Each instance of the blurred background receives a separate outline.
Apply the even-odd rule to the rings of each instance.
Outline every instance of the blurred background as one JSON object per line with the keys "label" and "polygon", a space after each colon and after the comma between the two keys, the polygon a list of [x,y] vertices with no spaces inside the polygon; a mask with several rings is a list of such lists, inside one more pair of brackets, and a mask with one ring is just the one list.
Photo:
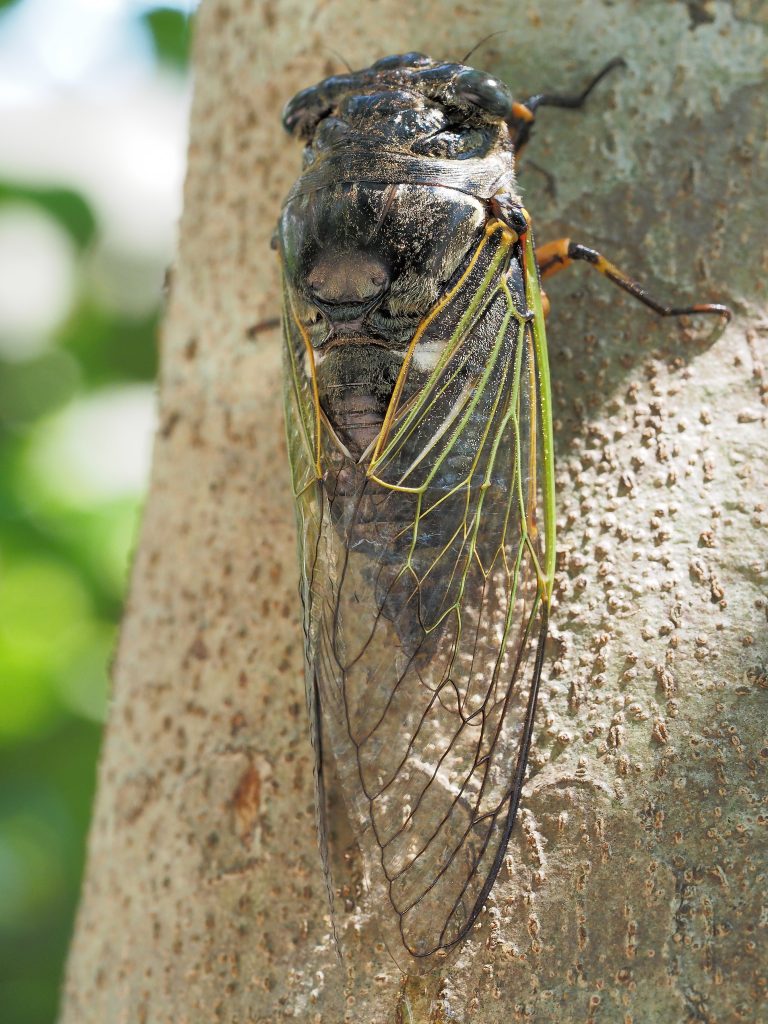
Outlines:
{"label": "blurred background", "polygon": [[52,1024],[78,896],[101,732],[109,695],[108,673],[148,471],[153,428],[157,330],[165,269],[171,263],[181,199],[190,86],[187,73],[193,0],[0,0],[0,1021],[4,1024]]}

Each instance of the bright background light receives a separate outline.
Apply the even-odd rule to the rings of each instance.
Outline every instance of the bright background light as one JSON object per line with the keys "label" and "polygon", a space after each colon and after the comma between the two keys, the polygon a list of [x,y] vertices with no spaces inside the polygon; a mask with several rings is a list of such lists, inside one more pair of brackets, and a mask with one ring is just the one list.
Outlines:
{"label": "bright background light", "polygon": [[135,534],[147,480],[155,422],[156,335],[165,270],[172,261],[181,202],[190,90],[187,61],[194,3],[167,0],[0,0],[0,1018],[3,1024],[50,1024],[55,1019],[61,973],[79,888],[101,729],[109,699],[108,676]]}

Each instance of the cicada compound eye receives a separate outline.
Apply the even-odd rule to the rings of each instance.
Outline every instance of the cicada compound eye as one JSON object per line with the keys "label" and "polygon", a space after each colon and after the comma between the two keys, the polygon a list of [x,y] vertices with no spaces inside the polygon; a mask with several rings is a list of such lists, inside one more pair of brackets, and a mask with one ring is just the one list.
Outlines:
{"label": "cicada compound eye", "polygon": [[483,72],[468,67],[458,75],[454,83],[454,89],[458,97],[480,108],[491,116],[503,119],[510,115],[513,103],[512,95],[504,83]]}
{"label": "cicada compound eye", "polygon": [[316,85],[299,92],[290,100],[283,111],[282,122],[285,130],[294,136],[306,141],[310,140],[319,122],[332,113],[340,97],[344,96],[349,90],[359,84],[359,78],[353,73],[348,75],[338,75],[330,77]]}
{"label": "cicada compound eye", "polygon": [[307,139],[311,137],[317,124],[329,111],[327,99],[319,93],[317,87],[313,86],[297,93],[285,106],[282,117],[282,123],[285,130],[290,134],[298,138]]}

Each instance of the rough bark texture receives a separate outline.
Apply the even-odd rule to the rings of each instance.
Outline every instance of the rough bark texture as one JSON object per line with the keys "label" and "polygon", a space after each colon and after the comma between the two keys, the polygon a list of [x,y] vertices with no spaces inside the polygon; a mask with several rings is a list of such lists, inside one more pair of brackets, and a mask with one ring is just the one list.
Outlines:
{"label": "rough bark texture", "polygon": [[[755,3],[548,0],[535,4],[382,0],[359,13],[356,1],[204,0],[198,21],[196,93],[180,250],[162,342],[161,429],[118,658],[82,903],[68,970],[61,1024],[308,1021],[616,1022],[766,1020],[766,814],[760,803],[765,776],[767,440],[764,378],[766,239],[765,8]],[[506,867],[470,940],[445,977],[404,981],[366,922],[364,897],[340,914],[351,956],[343,969],[333,954],[313,822],[310,748],[306,733],[292,513],[282,427],[278,336],[247,331],[277,308],[277,271],[268,243],[280,202],[299,166],[299,148],[279,132],[279,107],[294,91],[340,68],[331,46],[357,67],[385,53],[413,49],[457,58],[487,34],[502,29],[473,59],[511,84],[517,94],[575,85],[617,53],[629,64],[601,87],[583,113],[543,111],[529,154],[556,176],[557,198],[548,196],[544,177],[529,167],[523,181],[540,240],[565,234],[599,247],[663,296],[731,301],[738,315],[727,329],[660,321],[582,266],[552,282],[549,328],[555,389],[560,532],[556,634],[546,668],[530,775]]]}

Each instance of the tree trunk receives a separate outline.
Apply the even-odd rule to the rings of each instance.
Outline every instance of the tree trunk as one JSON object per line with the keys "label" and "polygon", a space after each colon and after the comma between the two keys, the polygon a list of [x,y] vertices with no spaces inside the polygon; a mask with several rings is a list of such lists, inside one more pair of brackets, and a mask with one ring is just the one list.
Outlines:
{"label": "tree trunk", "polygon": [[[765,774],[766,620],[766,393],[764,388],[766,237],[765,15],[758,0],[641,3],[630,0],[546,0],[536,5],[381,0],[360,12],[356,0],[309,5],[280,0],[204,0],[197,23],[196,86],[181,241],[162,340],[161,413],[151,484],[119,649],[83,896],[67,972],[61,1024],[308,1021],[388,1022],[722,1022],[766,1020],[765,852],[760,801]],[[600,249],[664,299],[730,302],[738,315],[725,330],[702,318],[688,324],[658,319],[583,265],[552,281],[549,324],[558,468],[559,568],[553,642],[547,659],[528,780],[506,863],[475,929],[446,975],[404,980],[367,920],[365,895],[337,903],[348,957],[342,969],[333,949],[313,819],[311,754],[305,717],[294,530],[282,423],[279,337],[248,329],[278,310],[278,270],[268,244],[283,196],[299,171],[299,147],[280,132],[279,108],[293,92],[342,67],[331,46],[356,68],[390,52],[417,49],[454,60],[499,29],[469,61],[508,82],[517,96],[578,87],[610,58],[622,54],[629,65],[602,83],[582,112],[544,110],[527,155],[554,175],[556,196],[530,162],[521,178],[540,241],[566,234]]]}

